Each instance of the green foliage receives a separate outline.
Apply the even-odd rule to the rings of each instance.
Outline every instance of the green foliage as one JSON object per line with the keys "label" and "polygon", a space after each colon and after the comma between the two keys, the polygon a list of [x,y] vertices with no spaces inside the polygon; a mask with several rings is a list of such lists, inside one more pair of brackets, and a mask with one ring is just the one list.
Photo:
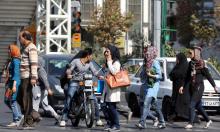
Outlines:
{"label": "green foliage", "polygon": [[129,13],[125,14],[121,14],[119,0],[108,0],[104,1],[102,9],[101,7],[97,7],[93,13],[91,26],[90,24],[87,31],[91,32],[95,37],[95,41],[99,44],[102,46],[101,47],[105,46],[110,43],[117,44],[116,41],[116,40],[122,36],[123,32],[127,32],[129,28],[132,24],[132,14]]}
{"label": "green foliage", "polygon": [[191,26],[193,30],[193,34],[197,40],[199,40],[201,44],[200,46],[203,46],[205,42],[206,43],[209,43],[210,40],[214,38],[216,38],[217,32],[216,27],[215,29],[214,25],[209,24],[207,20],[203,20],[198,18],[196,15],[192,15],[191,17],[191,21],[190,26]]}
{"label": "green foliage", "polygon": [[187,57],[189,54],[190,49],[186,48],[182,48],[180,51],[180,52],[185,54]]}
{"label": "green foliage", "polygon": [[212,57],[208,59],[208,63],[209,61],[214,67],[215,65],[215,67],[218,71],[219,73],[220,71],[220,64],[217,59],[216,57]]}
{"label": "green foliage", "polygon": [[164,45],[165,55],[167,57],[175,57],[176,55],[175,51],[174,50],[170,45],[166,44]]}
{"label": "green foliage", "polygon": [[179,42],[186,47],[189,47],[190,45],[190,41],[193,40],[192,27],[190,25],[190,19],[191,21],[190,17],[194,12],[194,4],[195,3],[191,2],[195,0],[177,0],[177,33],[179,38]]}

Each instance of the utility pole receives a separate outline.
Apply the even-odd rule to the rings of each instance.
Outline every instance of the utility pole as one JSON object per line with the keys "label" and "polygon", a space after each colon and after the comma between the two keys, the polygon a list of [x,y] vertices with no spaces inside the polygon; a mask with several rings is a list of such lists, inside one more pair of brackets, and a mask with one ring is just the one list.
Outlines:
{"label": "utility pole", "polygon": [[[153,27],[154,31],[154,37],[153,42],[156,48],[161,51],[161,0],[154,0],[154,5],[153,3],[154,7],[154,29]],[[158,56],[161,56],[161,54],[162,53],[158,52]]]}

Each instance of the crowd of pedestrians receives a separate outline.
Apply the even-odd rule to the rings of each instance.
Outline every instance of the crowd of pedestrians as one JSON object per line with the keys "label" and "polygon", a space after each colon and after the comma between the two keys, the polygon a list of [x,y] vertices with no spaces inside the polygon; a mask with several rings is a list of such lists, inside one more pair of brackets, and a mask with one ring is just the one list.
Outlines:
{"label": "crowd of pedestrians", "polygon": [[[13,121],[6,126],[10,127],[21,126],[24,128],[34,127],[41,119],[39,112],[38,114],[40,103],[43,109],[48,112],[55,118],[57,124],[61,127],[65,127],[68,119],[68,115],[73,97],[79,88],[79,80],[85,72],[89,70],[100,79],[105,80],[104,76],[99,75],[99,71],[96,70],[92,62],[92,49],[86,48],[79,57],[74,59],[70,62],[70,66],[65,72],[67,79],[72,79],[68,83],[68,87],[64,89],[65,99],[64,104],[64,108],[61,115],[57,114],[55,110],[48,104],[48,95],[52,95],[53,93],[47,78],[47,74],[44,68],[44,61],[38,54],[36,46],[32,40],[31,34],[27,31],[21,31],[19,38],[21,45],[21,49],[15,44],[9,45],[8,52],[9,56],[9,60],[5,68],[8,73],[8,78],[6,82],[5,99],[5,104],[9,107],[12,112]],[[206,122],[204,128],[208,128],[212,123],[212,122],[203,108],[201,99],[204,91],[203,77],[206,77],[214,88],[215,92],[218,92],[214,81],[200,56],[201,48],[199,47],[193,47],[189,52],[191,60],[188,64],[187,57],[182,53],[176,54],[176,64],[169,75],[171,80],[173,81],[172,106],[170,117],[175,117],[180,115],[188,117],[189,121],[185,128],[189,129],[193,128],[193,124],[196,116],[195,109],[202,114]],[[161,67],[159,61],[156,59],[157,55],[157,50],[153,45],[148,45],[144,50],[144,60],[143,69],[141,73],[142,87],[144,90],[144,102],[140,111],[141,115],[139,122],[135,125],[140,129],[146,129],[146,122],[147,118],[152,119],[154,128],[155,127],[162,129],[167,127],[160,107],[157,102],[157,96],[160,86],[160,81],[162,77]],[[130,120],[132,113],[130,109],[123,106],[120,104],[121,96],[121,89],[118,87],[113,89],[105,82],[103,95],[104,101],[101,105],[101,111],[103,112],[106,122],[103,130],[112,131],[120,131],[120,119],[118,109],[124,109],[125,107],[128,113],[128,119]],[[119,49],[111,43],[105,47],[103,54],[105,61],[106,74],[116,75],[121,70],[120,55]],[[100,118],[98,99],[95,96],[95,119],[97,125],[104,125]],[[152,105],[156,113],[156,115],[151,112]],[[183,104],[181,108],[177,104]]]}

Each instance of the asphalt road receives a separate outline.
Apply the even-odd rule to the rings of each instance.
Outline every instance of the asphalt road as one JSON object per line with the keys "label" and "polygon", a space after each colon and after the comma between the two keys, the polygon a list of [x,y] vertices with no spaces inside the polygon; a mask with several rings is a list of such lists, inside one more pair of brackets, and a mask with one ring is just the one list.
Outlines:
{"label": "asphalt road", "polygon": [[[135,117],[128,123],[125,117],[121,115],[120,117],[121,131],[123,132],[138,131],[157,132],[161,131],[166,132],[175,132],[196,131],[200,131],[215,132],[220,131],[220,117],[219,115],[215,115],[211,117],[214,121],[213,120],[213,125],[208,129],[203,129],[204,124],[205,126],[205,121],[200,124],[196,124],[195,128],[191,130],[185,130],[184,127],[186,124],[186,122],[174,122],[173,124],[169,123],[167,123],[167,128],[163,129],[163,130],[152,127],[152,121],[148,120],[147,123],[148,128],[143,130],[138,129],[134,126],[138,121],[139,118]],[[43,117],[43,120],[37,125],[35,129],[31,131],[36,132],[52,132],[50,131],[57,132],[74,132],[78,131],[83,132],[96,132],[103,131],[103,127],[94,127],[90,129],[87,128],[84,121],[81,121],[79,127],[75,128],[71,126],[71,122],[69,120],[67,127],[63,128],[54,125],[55,121],[53,118]],[[22,130],[18,128],[9,128],[5,126],[12,120],[12,114],[9,109],[8,109],[4,103],[3,98],[4,89],[1,86],[0,91],[0,98],[1,96],[0,103],[0,132],[16,132],[25,131],[29,131],[31,130]],[[103,118],[102,121],[106,121]]]}

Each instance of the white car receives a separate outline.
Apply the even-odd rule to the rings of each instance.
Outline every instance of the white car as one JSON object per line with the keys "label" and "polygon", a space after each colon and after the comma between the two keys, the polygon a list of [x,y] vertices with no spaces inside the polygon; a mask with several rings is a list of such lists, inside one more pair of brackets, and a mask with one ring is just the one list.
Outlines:
{"label": "white car", "polygon": [[[160,62],[162,73],[162,78],[160,82],[160,88],[158,94],[158,102],[162,107],[162,111],[164,115],[165,119],[170,109],[170,103],[172,92],[172,82],[169,77],[169,74],[175,65],[176,63],[176,58],[162,57],[163,58],[158,58],[156,59]],[[141,85],[142,85],[140,77],[140,74],[142,70],[142,65],[135,74],[130,76],[131,78],[131,84],[127,89],[126,95],[126,99],[128,103],[129,108],[130,107],[134,114],[139,115],[140,113],[140,105],[142,101],[143,103],[144,93],[142,88],[141,90]],[[204,80],[205,89],[204,92],[203,99],[202,97],[203,102],[203,106],[204,106],[206,110],[210,110],[219,111],[220,109],[220,93],[216,94],[214,91],[213,87],[211,85],[208,81],[209,80]],[[218,89],[220,88],[220,75],[217,71],[210,63],[206,62],[206,64],[216,84]]]}

